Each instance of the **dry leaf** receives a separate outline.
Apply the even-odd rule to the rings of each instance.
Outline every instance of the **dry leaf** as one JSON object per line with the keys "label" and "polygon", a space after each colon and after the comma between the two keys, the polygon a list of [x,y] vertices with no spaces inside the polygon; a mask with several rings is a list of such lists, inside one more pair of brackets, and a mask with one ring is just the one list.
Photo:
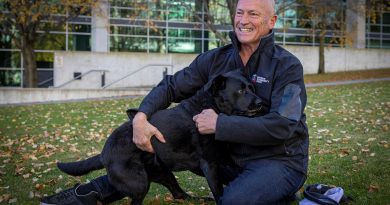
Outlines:
{"label": "dry leaf", "polygon": [[368,192],[373,193],[374,192],[378,192],[379,190],[379,186],[377,185],[371,185],[373,184],[369,185]]}
{"label": "dry leaf", "polygon": [[377,139],[375,138],[369,138],[368,137],[367,142],[375,141]]}
{"label": "dry leaf", "polygon": [[35,187],[37,190],[42,190],[44,187],[44,185],[42,184],[36,184]]}
{"label": "dry leaf", "polygon": [[173,201],[174,199],[172,195],[170,194],[166,194],[164,197],[164,201],[167,202]]}

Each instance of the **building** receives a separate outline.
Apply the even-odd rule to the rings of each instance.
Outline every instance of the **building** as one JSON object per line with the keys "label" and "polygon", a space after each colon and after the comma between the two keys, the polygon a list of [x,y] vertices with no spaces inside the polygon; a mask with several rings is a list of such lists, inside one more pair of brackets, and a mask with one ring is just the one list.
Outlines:
{"label": "building", "polygon": [[[200,53],[217,47],[225,43],[223,39],[227,39],[228,33],[232,28],[229,12],[225,0],[210,0],[208,5],[198,0],[183,1],[173,0],[150,0],[146,1],[136,0],[101,0],[102,4],[87,14],[76,18],[68,22],[59,29],[51,30],[48,35],[43,31],[37,31],[46,37],[36,45],[36,59],[38,66],[38,77],[39,87],[48,87],[53,85],[54,52],[59,51],[79,51],[108,53],[121,52],[166,53]],[[363,49],[377,48],[375,49],[390,49],[390,14],[389,7],[376,11],[371,15],[366,15],[366,9],[353,9],[357,2],[370,7],[371,0],[333,0],[338,9],[332,11],[327,16],[339,19],[335,25],[326,29],[325,45],[335,47],[351,47]],[[278,16],[278,22],[275,30],[276,42],[282,45],[293,45],[314,47],[319,45],[318,30],[314,29],[316,19],[309,18],[306,11],[312,11],[312,7],[303,4],[295,3],[291,0],[277,1],[277,8],[281,10]],[[9,36],[1,34],[0,39],[0,86],[22,87],[23,79],[22,57],[19,49],[16,48]],[[203,23],[210,21],[214,22],[211,24]]]}

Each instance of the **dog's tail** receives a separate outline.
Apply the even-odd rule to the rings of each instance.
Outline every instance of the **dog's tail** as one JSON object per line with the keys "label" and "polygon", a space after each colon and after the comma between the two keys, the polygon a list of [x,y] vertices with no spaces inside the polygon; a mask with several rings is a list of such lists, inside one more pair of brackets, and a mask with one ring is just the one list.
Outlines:
{"label": "dog's tail", "polygon": [[96,155],[87,159],[75,162],[62,163],[60,162],[57,163],[57,167],[62,171],[70,175],[75,176],[79,176],[84,175],[92,171],[104,168],[104,167],[100,159],[100,154]]}

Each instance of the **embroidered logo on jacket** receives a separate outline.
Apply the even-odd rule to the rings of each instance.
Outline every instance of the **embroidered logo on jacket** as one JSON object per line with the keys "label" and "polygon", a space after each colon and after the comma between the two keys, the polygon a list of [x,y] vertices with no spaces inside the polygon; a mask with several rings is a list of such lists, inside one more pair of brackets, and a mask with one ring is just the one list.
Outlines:
{"label": "embroidered logo on jacket", "polygon": [[265,77],[259,76],[258,77],[255,73],[252,77],[251,81],[253,82],[251,83],[258,83],[260,84],[265,83],[269,83],[269,79],[268,81]]}

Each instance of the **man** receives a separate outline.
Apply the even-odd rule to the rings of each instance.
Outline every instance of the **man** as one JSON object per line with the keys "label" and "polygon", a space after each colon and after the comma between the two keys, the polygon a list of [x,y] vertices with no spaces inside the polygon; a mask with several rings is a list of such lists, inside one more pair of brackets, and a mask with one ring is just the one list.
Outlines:
{"label": "man", "polygon": [[[222,114],[217,114],[211,109],[204,110],[193,118],[200,134],[215,134],[215,139],[229,143],[229,153],[237,166],[221,167],[220,174],[226,184],[223,195],[217,203],[237,205],[242,204],[289,204],[289,198],[305,183],[308,163],[308,135],[304,110],[306,103],[306,93],[303,78],[303,67],[297,58],[282,48],[274,44],[274,35],[273,30],[277,17],[275,13],[275,4],[273,0],[238,0],[234,22],[234,30],[231,34],[232,44],[200,54],[190,65],[172,76],[168,76],[144,98],[133,121],[133,141],[140,149],[150,152],[154,152],[149,139],[154,136],[164,143],[164,136],[152,125],[148,122],[148,118],[156,111],[167,108],[171,102],[179,102],[186,103],[185,99],[193,95],[215,76],[238,68],[242,70],[253,83],[257,94],[263,99],[264,107],[267,114],[261,117],[249,118],[241,116],[229,116]],[[96,199],[108,202],[124,197],[110,185],[107,176],[102,176],[88,183],[43,199],[41,204],[67,204],[63,201],[70,201],[74,204],[91,204],[96,203]],[[65,195],[69,197],[60,197]]]}

